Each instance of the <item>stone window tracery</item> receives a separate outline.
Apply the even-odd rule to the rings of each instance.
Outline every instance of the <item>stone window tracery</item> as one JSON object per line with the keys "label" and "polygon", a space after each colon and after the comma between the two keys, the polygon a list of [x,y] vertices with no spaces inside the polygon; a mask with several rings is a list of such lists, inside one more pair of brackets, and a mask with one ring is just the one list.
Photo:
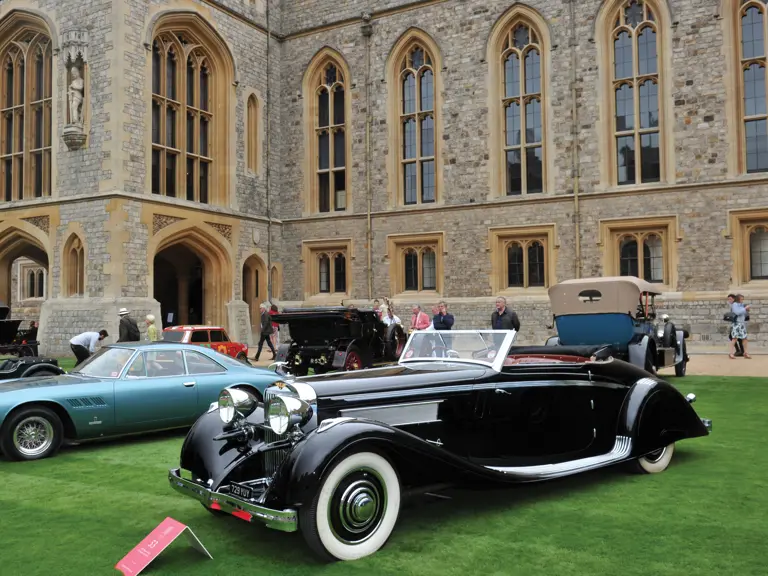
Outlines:
{"label": "stone window tracery", "polygon": [[45,32],[24,25],[8,32],[3,31],[0,43],[0,201],[10,201],[51,196],[52,145],[52,46],[50,38]]}
{"label": "stone window tracery", "polygon": [[505,191],[508,196],[543,192],[544,181],[542,87],[542,62],[539,36],[534,28],[526,23],[519,22],[510,27],[502,43],[501,62],[503,72],[500,90],[504,119],[504,142],[503,159],[505,182]]}
{"label": "stone window tracery", "polygon": [[661,161],[663,144],[660,134],[661,102],[661,77],[658,53],[659,34],[656,14],[649,3],[639,0],[631,0],[620,4],[612,20],[611,47],[611,63],[613,127],[612,144],[616,185],[627,185],[658,182],[662,179],[662,166]]}
{"label": "stone window tracery", "polygon": [[768,171],[768,108],[766,98],[766,66],[768,62],[765,45],[767,31],[766,26],[766,3],[755,1],[743,2],[739,10],[739,45],[740,64],[739,85],[741,89],[741,110],[743,129],[742,143],[744,150],[742,161],[745,173],[756,173]]}
{"label": "stone window tracery", "polygon": [[388,238],[390,265],[390,272],[393,294],[416,293],[441,293],[442,289],[443,265],[442,253],[443,239],[443,233],[434,233],[430,234],[402,235],[393,235]]}

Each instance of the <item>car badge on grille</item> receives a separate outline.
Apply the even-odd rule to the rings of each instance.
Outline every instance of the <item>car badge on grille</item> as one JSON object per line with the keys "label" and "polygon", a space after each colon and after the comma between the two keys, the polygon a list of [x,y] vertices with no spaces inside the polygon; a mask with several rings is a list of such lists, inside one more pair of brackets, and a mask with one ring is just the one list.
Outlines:
{"label": "car badge on grille", "polygon": [[275,382],[275,384],[278,388],[282,390],[285,386],[285,382],[281,381],[279,381]]}

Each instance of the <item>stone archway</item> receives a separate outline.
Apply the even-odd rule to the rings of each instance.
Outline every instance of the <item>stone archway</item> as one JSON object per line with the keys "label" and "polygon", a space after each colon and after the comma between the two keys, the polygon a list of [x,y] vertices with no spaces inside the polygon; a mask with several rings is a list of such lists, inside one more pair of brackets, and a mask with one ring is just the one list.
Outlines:
{"label": "stone archway", "polygon": [[248,304],[250,321],[253,334],[259,330],[260,322],[260,304],[268,299],[267,288],[267,269],[263,260],[260,256],[253,254],[245,260],[243,267],[242,278],[242,286],[243,300]]}
{"label": "stone archway", "polygon": [[[206,231],[201,226],[177,230],[172,226],[161,232],[151,263],[153,291],[153,296],[161,305],[162,325],[194,324],[227,325],[226,303],[232,298],[232,269],[230,255],[213,234]],[[169,314],[173,315],[169,322]]]}
{"label": "stone archway", "polygon": [[[13,290],[13,281],[14,263],[18,260],[30,261],[45,269],[47,277],[50,263],[47,249],[39,239],[29,232],[14,226],[8,226],[0,231],[0,302],[13,308],[19,306],[18,290]],[[43,294],[48,298],[50,294],[50,282],[48,277]],[[25,281],[23,276],[17,279],[21,282]]]}

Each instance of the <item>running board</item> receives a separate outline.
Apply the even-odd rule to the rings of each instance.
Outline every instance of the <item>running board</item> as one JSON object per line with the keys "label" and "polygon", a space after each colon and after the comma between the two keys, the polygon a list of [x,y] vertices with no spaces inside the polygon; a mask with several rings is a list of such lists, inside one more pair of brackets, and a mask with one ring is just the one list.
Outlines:
{"label": "running board", "polygon": [[610,452],[596,456],[555,464],[517,467],[485,467],[491,470],[517,476],[534,478],[540,480],[551,479],[574,474],[606,466],[624,460],[630,455],[632,448],[632,439],[625,436],[617,436],[614,446]]}

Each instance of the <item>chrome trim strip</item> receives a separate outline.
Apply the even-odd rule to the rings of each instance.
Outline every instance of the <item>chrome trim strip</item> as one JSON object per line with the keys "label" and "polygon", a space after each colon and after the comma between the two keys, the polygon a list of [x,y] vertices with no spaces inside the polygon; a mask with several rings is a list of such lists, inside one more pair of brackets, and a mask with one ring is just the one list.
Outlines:
{"label": "chrome trim strip", "polygon": [[249,522],[260,521],[270,528],[286,532],[295,532],[298,528],[298,517],[296,511],[292,509],[276,510],[253,504],[233,496],[209,489],[201,485],[181,477],[179,469],[171,469],[168,478],[172,488],[184,495],[196,499],[209,509],[215,504],[223,511],[231,514],[235,512],[247,512],[250,516]]}
{"label": "chrome trim strip", "polygon": [[393,426],[434,422],[439,421],[438,413],[439,405],[445,400],[440,400],[367,407],[344,409],[339,411],[339,417],[365,418],[378,421]]}
{"label": "chrome trim strip", "polygon": [[485,468],[506,474],[534,477],[538,479],[550,479],[603,467],[625,459],[630,455],[632,448],[632,439],[625,436],[617,436],[614,446],[610,452],[596,456],[555,464],[542,465],[523,467],[487,467]]}

